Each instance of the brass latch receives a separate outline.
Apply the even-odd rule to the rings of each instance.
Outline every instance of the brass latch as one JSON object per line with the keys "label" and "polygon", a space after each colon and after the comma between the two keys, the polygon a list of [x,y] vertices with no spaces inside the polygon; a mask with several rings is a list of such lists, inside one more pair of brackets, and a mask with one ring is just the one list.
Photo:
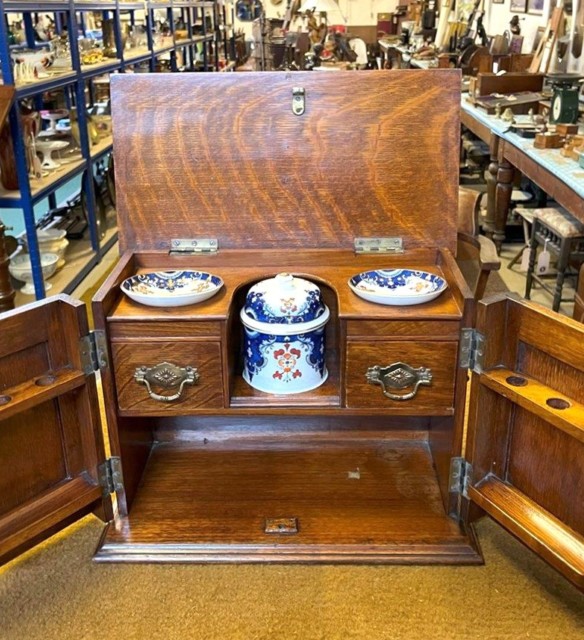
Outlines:
{"label": "brass latch", "polygon": [[298,533],[298,522],[296,517],[283,517],[279,518],[266,518],[264,532],[270,534],[294,534]]}
{"label": "brass latch", "polygon": [[305,110],[305,89],[300,87],[294,87],[293,91],[292,110],[294,114],[298,116],[304,114]]}

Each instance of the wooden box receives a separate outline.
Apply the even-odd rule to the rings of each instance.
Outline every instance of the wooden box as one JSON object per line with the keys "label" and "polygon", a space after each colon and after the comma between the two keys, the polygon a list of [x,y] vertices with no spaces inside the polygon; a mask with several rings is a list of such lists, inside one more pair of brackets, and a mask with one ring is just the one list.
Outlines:
{"label": "wooden box", "polygon": [[542,92],[545,74],[533,74],[525,72],[509,72],[502,75],[484,72],[477,75],[477,80],[474,92],[474,97],[487,96],[494,93],[503,94],[513,94],[523,92]]}
{"label": "wooden box", "polygon": [[[528,303],[502,297],[479,305],[476,330],[470,327],[474,303],[456,263],[460,72],[408,70],[351,74],[273,73],[114,76],[112,86],[121,260],[94,300],[95,333],[88,333],[81,306],[63,296],[2,318],[0,429],[0,555],[6,559],[51,528],[99,502],[108,518],[114,493],[120,513],[107,529],[96,556],[97,561],[266,562],[481,563],[471,521],[486,511],[574,581],[582,585],[584,513],[578,494],[583,465],[583,411],[579,398],[584,368],[584,327]],[[278,397],[254,390],[243,381],[239,310],[250,285],[285,270],[317,282],[332,313],[326,328],[328,380],[315,391]],[[221,276],[226,284],[217,296],[192,307],[155,309],[132,302],[118,290],[122,280],[141,271],[203,269]],[[444,275],[450,288],[432,303],[408,307],[375,305],[355,296],[346,285],[349,277],[366,269],[408,266]],[[166,363],[197,368],[200,379],[172,402],[157,401],[134,379],[136,368]],[[431,369],[432,382],[396,401],[367,380],[368,368],[397,363]],[[100,370],[112,458],[105,464],[95,409],[94,367]],[[358,238],[401,238],[403,252],[360,252]],[[218,246],[217,252],[181,253],[176,248]],[[465,427],[465,391],[471,374],[470,413]]]}

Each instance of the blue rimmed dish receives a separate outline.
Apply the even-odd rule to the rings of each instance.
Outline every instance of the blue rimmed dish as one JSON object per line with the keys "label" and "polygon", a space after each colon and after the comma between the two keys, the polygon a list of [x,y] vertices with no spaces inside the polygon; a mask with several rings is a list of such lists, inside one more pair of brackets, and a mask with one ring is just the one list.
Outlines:
{"label": "blue rimmed dish", "polygon": [[446,290],[448,286],[444,278],[435,274],[423,271],[407,269],[395,269],[393,270],[375,270],[363,272],[350,278],[348,282],[349,286],[354,293],[365,300],[379,304],[401,306],[423,304],[436,298]]}
{"label": "blue rimmed dish", "polygon": [[120,286],[123,292],[133,300],[147,306],[162,307],[174,307],[192,305],[208,299],[217,294],[223,285],[223,280],[219,277],[206,272],[185,270],[187,271],[166,271],[138,274],[124,280]]}

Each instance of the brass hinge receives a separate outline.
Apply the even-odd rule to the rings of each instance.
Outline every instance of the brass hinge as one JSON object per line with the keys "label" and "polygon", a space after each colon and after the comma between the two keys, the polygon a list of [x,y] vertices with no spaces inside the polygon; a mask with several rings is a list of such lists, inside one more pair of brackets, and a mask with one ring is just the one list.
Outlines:
{"label": "brass hinge", "polygon": [[466,461],[463,457],[453,457],[450,464],[449,487],[449,492],[468,498],[468,494],[467,491],[472,473],[472,465]]}
{"label": "brass hinge", "polygon": [[464,328],[461,332],[459,362],[459,366],[473,371],[479,373],[483,371],[483,366],[485,347],[485,336],[475,329],[468,328]]}
{"label": "brass hinge", "polygon": [[85,375],[89,375],[108,366],[107,345],[105,331],[97,330],[91,332],[80,339],[80,351],[82,366]]}
{"label": "brass hinge", "polygon": [[359,254],[364,253],[381,253],[386,254],[391,253],[395,254],[400,253],[404,253],[403,244],[403,239],[400,237],[376,237],[374,238],[355,238],[354,243],[355,253]]}
{"label": "brass hinge", "polygon": [[213,238],[188,238],[184,239],[171,239],[171,243],[170,254],[189,255],[200,253],[217,253],[218,249],[218,240]]}
{"label": "brass hinge", "polygon": [[122,492],[124,490],[123,479],[121,468],[121,462],[120,457],[115,456],[107,459],[98,467],[99,482],[103,489],[103,495],[106,496],[112,493]]}

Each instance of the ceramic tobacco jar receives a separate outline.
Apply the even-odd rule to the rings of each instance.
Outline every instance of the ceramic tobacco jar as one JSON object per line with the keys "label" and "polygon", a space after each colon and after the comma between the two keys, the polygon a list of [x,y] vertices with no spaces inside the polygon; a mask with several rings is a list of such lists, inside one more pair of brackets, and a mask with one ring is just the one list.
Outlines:
{"label": "ceramic tobacco jar", "polygon": [[325,361],[325,326],[331,316],[328,307],[323,303],[319,287],[311,282],[288,273],[281,273],[272,278],[261,281],[250,288],[240,314],[245,333],[244,344],[244,364],[243,377],[252,387],[268,393],[279,394],[299,393],[315,389],[325,381],[328,374]]}

